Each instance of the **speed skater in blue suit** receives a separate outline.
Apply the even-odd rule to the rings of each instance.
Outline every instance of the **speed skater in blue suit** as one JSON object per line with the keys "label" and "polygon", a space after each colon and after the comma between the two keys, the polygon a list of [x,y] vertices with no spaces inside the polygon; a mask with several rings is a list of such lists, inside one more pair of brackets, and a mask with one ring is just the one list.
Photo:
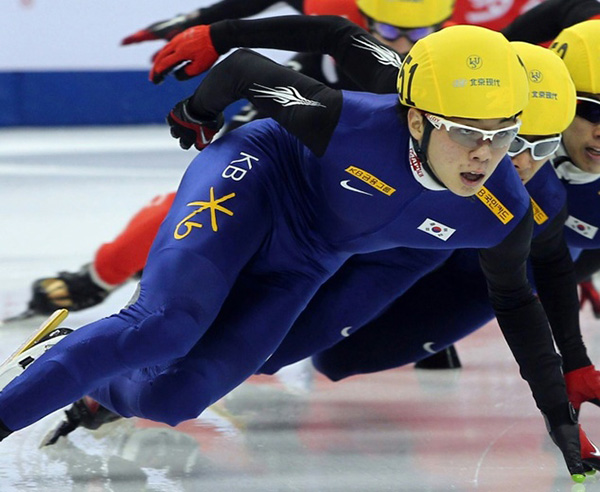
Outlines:
{"label": "speed skater in blue suit", "polygon": [[[422,39],[413,48],[401,66],[397,57],[367,36],[357,49],[373,64],[378,83],[398,80],[400,107],[395,95],[338,92],[247,51],[238,52],[212,71],[193,97],[178,104],[169,116],[173,134],[187,147],[202,142],[202,124],[234,98],[247,97],[258,107],[265,106],[275,119],[252,123],[218,140],[195,159],[184,176],[173,205],[152,246],[137,299],[120,313],[83,327],[56,343],[0,392],[0,419],[5,437],[87,394],[122,416],[134,415],[174,424],[194,417],[258,370],[277,349],[293,323],[321,285],[352,255],[402,247],[430,250],[431,259],[417,267],[405,288],[436,266],[457,248],[478,248],[498,321],[571,472],[579,478],[588,468],[581,460],[579,428],[570,406],[545,313],[527,282],[526,269],[533,224],[530,200],[505,152],[519,130],[518,116],[528,101],[527,75],[512,46],[499,34],[472,26],[455,26]],[[484,83],[456,84],[452,80],[467,80],[475,66]],[[444,91],[429,90],[438,84]]]}

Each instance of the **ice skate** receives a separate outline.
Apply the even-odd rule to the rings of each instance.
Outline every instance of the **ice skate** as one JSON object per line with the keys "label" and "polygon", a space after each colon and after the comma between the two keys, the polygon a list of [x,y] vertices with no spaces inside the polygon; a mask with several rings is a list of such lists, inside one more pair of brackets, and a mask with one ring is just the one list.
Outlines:
{"label": "ice skate", "polygon": [[415,368],[424,369],[455,369],[463,367],[461,363],[454,345],[450,345],[450,346],[434,354],[419,361],[415,364]]}
{"label": "ice skate", "polygon": [[97,305],[105,299],[114,287],[105,284],[95,275],[91,264],[86,264],[78,271],[73,273],[64,271],[59,273],[56,277],[43,278],[35,281],[32,286],[32,297],[27,309],[35,314],[48,314],[57,309],[66,308],[72,311],[77,311]]}
{"label": "ice skate", "polygon": [[104,424],[114,421],[121,418],[121,416],[109,410],[101,405],[90,397],[85,396],[71,405],[65,412],[66,418],[56,429],[52,431],[45,437],[40,446],[42,447],[55,444],[59,438],[69,434],[79,427],[83,427],[94,431]]}
{"label": "ice skate", "polygon": [[47,350],[53,346],[74,330],[67,328],[59,327],[69,313],[65,308],[54,312],[40,327],[36,333],[27,340],[0,366],[0,391],[9,384],[14,378],[18,376],[33,362]]}

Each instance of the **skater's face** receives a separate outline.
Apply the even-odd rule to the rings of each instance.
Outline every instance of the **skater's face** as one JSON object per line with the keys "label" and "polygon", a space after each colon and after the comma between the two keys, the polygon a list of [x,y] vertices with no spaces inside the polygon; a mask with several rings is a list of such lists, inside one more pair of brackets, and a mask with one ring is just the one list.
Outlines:
{"label": "skater's face", "polygon": [[496,168],[506,153],[519,128],[518,119],[483,119],[443,118],[412,108],[408,112],[408,121],[411,134],[418,142],[422,142],[426,123],[433,126],[428,144],[425,150],[430,168],[439,180],[451,191],[460,196],[472,196],[478,192]]}
{"label": "skater's face", "polygon": [[508,153],[524,185],[532,179],[542,166],[555,153],[559,146],[561,139],[560,135],[528,136],[518,135],[509,148]]}
{"label": "skater's face", "polygon": [[600,94],[578,94],[578,99],[576,115],[572,123],[563,133],[563,140],[565,148],[572,161],[577,167],[586,172],[596,174],[600,174]]}

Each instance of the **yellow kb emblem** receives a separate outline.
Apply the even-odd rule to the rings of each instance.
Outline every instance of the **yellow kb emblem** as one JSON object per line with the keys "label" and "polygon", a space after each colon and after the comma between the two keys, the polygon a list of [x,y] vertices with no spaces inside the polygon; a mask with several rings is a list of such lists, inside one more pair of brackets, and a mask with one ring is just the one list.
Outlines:
{"label": "yellow kb emblem", "polygon": [[[198,208],[186,216],[183,220],[179,222],[174,232],[175,239],[179,240],[184,238],[189,235],[193,228],[202,228],[203,224],[190,220],[196,215],[206,210],[210,210],[211,218],[211,225],[214,232],[218,231],[216,212],[219,211],[230,216],[235,215],[232,211],[224,207],[220,204],[236,196],[234,192],[219,199],[215,199],[214,194],[214,188],[210,187],[210,197],[209,201],[197,201],[188,203],[187,206],[196,206]],[[183,233],[179,232],[182,228],[186,228]]]}

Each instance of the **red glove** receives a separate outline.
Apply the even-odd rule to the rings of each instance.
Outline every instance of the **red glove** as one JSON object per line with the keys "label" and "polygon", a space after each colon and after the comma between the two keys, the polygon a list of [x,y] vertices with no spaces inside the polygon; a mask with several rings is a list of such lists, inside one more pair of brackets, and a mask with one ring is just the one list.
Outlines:
{"label": "red glove", "polygon": [[185,64],[174,72],[175,77],[180,80],[185,80],[205,72],[215,63],[219,56],[213,45],[210,35],[210,26],[203,25],[191,28],[176,36],[157,53],[153,61],[153,67],[150,73],[150,80],[157,85],[177,66]]}
{"label": "red glove", "polygon": [[600,451],[595,445],[587,436],[579,424],[579,433],[581,449],[581,456],[583,463],[597,470],[600,470]]}
{"label": "red glove", "polygon": [[589,281],[584,281],[579,284],[580,290],[580,309],[584,309],[583,308],[586,302],[590,302],[595,318],[600,318],[600,293],[596,290],[595,286],[591,280],[587,280]]}
{"label": "red glove", "polygon": [[568,372],[564,375],[565,379],[568,397],[576,411],[579,411],[582,403],[588,401],[600,406],[600,372],[595,370],[594,364]]}
{"label": "red glove", "polygon": [[200,24],[200,11],[198,10],[185,15],[181,14],[171,19],[160,21],[152,24],[144,29],[140,30],[133,34],[124,38],[121,42],[122,46],[152,40],[162,39],[169,40],[189,27]]}
{"label": "red glove", "polygon": [[190,115],[188,108],[189,98],[178,103],[171,111],[167,117],[167,121],[170,126],[171,135],[175,138],[179,140],[180,147],[186,150],[194,145],[197,150],[201,150],[208,146],[215,135],[223,125],[224,119],[221,112],[216,118],[206,119],[199,119]]}

